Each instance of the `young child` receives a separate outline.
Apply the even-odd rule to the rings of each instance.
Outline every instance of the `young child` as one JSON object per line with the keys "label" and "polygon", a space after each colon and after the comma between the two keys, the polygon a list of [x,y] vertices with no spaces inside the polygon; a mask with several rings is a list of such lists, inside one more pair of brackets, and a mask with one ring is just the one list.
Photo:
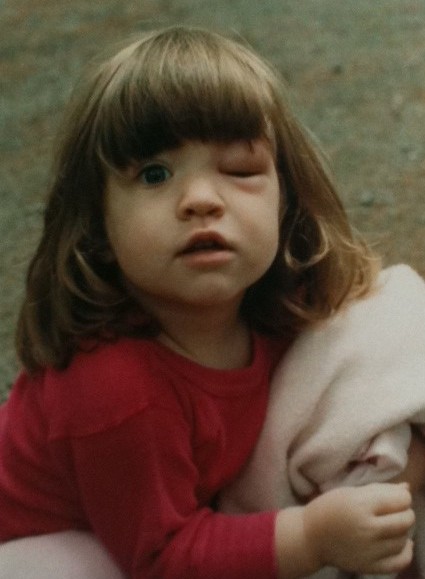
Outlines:
{"label": "young child", "polygon": [[384,573],[401,571],[412,558],[412,541],[407,537],[414,520],[410,493],[406,484],[378,484],[331,490],[304,506],[235,516],[214,510],[216,494],[236,477],[255,446],[266,412],[270,374],[299,329],[328,316],[369,290],[376,277],[376,260],[350,230],[344,211],[318,155],[290,113],[277,74],[245,46],[216,34],[192,28],[175,27],[147,34],[89,73],[82,82],[62,132],[54,181],[47,204],[43,235],[28,272],[27,291],[19,322],[17,341],[23,369],[0,416],[0,577],[35,579],[159,578],[266,579],[302,577],[328,564],[352,572]]}

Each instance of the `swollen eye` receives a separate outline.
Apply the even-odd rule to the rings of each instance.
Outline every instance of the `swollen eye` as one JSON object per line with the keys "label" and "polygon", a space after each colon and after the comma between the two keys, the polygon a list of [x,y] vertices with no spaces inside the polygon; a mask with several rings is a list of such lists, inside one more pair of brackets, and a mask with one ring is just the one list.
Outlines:
{"label": "swollen eye", "polygon": [[171,173],[165,166],[158,164],[150,165],[144,168],[140,173],[139,177],[142,182],[147,185],[154,185],[159,184],[165,181],[171,177]]}
{"label": "swollen eye", "polygon": [[247,170],[239,171],[235,170],[230,173],[233,175],[233,176],[243,178],[247,178],[255,176],[259,174],[259,172],[257,171],[251,170]]}

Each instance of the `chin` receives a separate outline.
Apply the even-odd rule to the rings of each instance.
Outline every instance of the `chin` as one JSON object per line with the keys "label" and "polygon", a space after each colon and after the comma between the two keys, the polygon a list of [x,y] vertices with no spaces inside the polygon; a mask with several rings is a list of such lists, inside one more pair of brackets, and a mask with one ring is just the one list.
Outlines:
{"label": "chin", "polygon": [[221,306],[226,308],[230,305],[238,308],[243,298],[244,292],[233,293],[219,289],[215,290],[211,287],[189,299],[187,303],[197,307],[215,307],[219,308]]}

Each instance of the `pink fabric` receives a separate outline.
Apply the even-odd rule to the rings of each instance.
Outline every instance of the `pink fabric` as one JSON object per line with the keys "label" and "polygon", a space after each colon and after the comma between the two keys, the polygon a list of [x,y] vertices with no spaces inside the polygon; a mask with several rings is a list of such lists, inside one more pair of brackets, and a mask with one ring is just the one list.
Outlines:
{"label": "pink fabric", "polygon": [[[221,508],[226,512],[244,512],[284,507],[336,486],[364,484],[374,481],[387,481],[405,468],[411,435],[410,424],[425,425],[425,282],[408,266],[398,265],[383,271],[374,292],[368,298],[360,300],[321,325],[303,332],[284,356],[274,374],[267,417],[261,436],[251,459],[239,478],[221,497]],[[425,506],[423,497],[419,495],[416,499],[417,515],[417,550],[421,566],[425,571]]]}

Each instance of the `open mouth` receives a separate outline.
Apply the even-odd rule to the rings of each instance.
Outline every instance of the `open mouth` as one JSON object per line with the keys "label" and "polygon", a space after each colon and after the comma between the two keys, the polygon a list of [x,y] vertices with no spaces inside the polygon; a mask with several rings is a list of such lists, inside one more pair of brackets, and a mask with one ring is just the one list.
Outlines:
{"label": "open mouth", "polygon": [[208,233],[203,233],[195,235],[192,237],[180,253],[181,255],[185,255],[199,253],[203,253],[225,251],[231,249],[224,239],[220,235],[210,232]]}
{"label": "open mouth", "polygon": [[200,252],[219,251],[229,249],[225,245],[216,241],[200,241],[189,245],[183,250],[182,254],[188,254]]}

